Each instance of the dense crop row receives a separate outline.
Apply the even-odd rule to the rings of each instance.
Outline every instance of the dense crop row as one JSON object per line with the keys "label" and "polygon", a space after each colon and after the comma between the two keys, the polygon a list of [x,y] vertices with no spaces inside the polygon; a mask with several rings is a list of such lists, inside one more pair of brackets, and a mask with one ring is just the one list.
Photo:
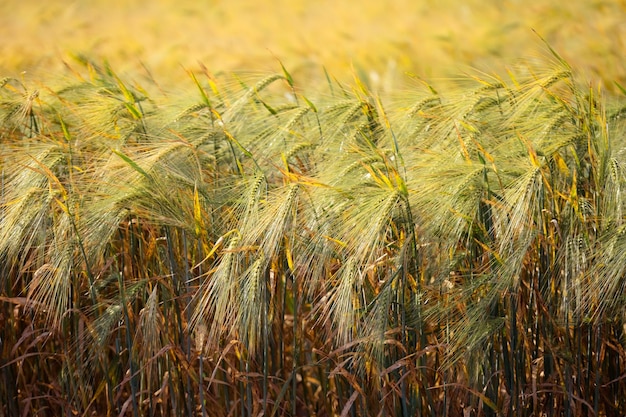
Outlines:
{"label": "dense crop row", "polygon": [[401,94],[379,97],[357,78],[351,87],[331,81],[318,93],[304,95],[287,71],[261,79],[218,80],[206,74],[192,75],[180,92],[166,93],[153,86],[132,85],[107,68],[89,64],[71,80],[54,87],[27,85],[16,79],[4,78],[0,92],[1,181],[0,244],[0,415],[286,415],[621,415],[626,413],[623,336],[626,241],[623,192],[626,162],[622,102],[608,106],[598,90],[576,81],[570,67],[558,57],[544,68],[521,68],[507,80],[487,76],[471,77],[442,92],[424,82]]}

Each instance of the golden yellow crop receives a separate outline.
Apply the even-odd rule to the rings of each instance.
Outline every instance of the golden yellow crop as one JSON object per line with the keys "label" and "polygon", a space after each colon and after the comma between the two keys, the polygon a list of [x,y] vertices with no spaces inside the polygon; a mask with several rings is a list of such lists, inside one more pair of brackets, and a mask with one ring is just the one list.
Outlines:
{"label": "golden yellow crop", "polygon": [[323,65],[334,77],[345,78],[354,69],[375,85],[389,87],[395,76],[407,71],[426,78],[457,76],[469,66],[491,71],[517,59],[535,56],[544,48],[534,29],[574,67],[592,79],[611,85],[615,80],[625,85],[626,69],[623,57],[626,50],[625,1],[560,1],[524,2],[517,0],[454,0],[330,1],[274,0],[267,2],[251,0],[210,1],[166,0],[157,2],[113,0],[75,1],[31,1],[5,0],[0,6],[0,73],[49,71],[61,66],[61,60],[80,53],[94,59],[106,59],[120,72],[132,71],[143,75],[149,70],[159,82],[174,82],[185,74],[180,68],[199,69],[203,64],[211,72],[238,70],[276,71],[278,57],[293,74],[319,77]]}

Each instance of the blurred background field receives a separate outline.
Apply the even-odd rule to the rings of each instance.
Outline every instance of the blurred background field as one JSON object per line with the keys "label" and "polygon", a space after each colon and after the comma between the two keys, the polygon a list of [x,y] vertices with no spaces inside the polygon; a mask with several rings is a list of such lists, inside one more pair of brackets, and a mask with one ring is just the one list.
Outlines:
{"label": "blurred background field", "polygon": [[533,28],[582,75],[615,91],[614,81],[626,85],[626,2],[622,0],[531,1],[511,0],[426,0],[358,1],[320,0],[313,2],[298,0],[276,0],[261,2],[254,0],[164,0],[158,1],[116,0],[70,1],[4,0],[0,5],[0,71],[3,76],[24,72],[35,76],[53,71],[78,54],[97,60],[107,59],[118,72],[146,75],[146,69],[161,83],[174,84],[186,74],[182,68],[197,70],[203,65],[212,73],[236,70],[277,71],[279,58],[294,76],[321,79],[322,67],[339,79],[350,77],[353,69],[377,86],[390,88],[399,75],[409,72],[425,78],[455,77],[471,67],[489,72],[500,71],[517,60],[536,57],[546,51]]}

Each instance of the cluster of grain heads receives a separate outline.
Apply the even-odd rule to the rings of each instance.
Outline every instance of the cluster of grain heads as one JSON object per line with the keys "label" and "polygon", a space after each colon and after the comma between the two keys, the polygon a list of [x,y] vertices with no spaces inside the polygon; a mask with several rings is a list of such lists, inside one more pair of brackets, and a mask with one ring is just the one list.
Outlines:
{"label": "cluster of grain heads", "polygon": [[476,76],[446,89],[430,87],[380,98],[357,79],[352,89],[329,81],[330,95],[302,93],[287,70],[258,80],[243,76],[219,79],[209,74],[191,74],[187,93],[170,94],[137,85],[105,67],[87,63],[85,73],[61,86],[35,88],[10,78],[0,82],[0,106],[2,147],[0,205],[1,308],[0,373],[9,384],[0,385],[0,415],[68,413],[122,415],[464,415],[613,414],[626,412],[623,355],[624,203],[620,194],[625,180],[622,110],[606,109],[600,92],[578,84],[570,67],[557,57],[550,66],[511,73],[510,80]]}

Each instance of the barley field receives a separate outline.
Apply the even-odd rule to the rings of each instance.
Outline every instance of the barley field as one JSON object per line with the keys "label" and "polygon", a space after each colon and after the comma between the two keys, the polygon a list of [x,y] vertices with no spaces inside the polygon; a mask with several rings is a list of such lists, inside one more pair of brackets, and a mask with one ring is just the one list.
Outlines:
{"label": "barley field", "polygon": [[626,202],[621,191],[626,188],[626,4],[622,1],[537,2],[499,1],[278,1],[48,2],[6,0],[0,10],[0,416],[489,416],[620,416],[626,414]]}
{"label": "barley field", "polygon": [[139,77],[149,72],[161,83],[179,84],[185,76],[182,68],[199,70],[204,66],[212,72],[240,70],[273,72],[279,58],[295,76],[320,77],[322,66],[335,77],[345,80],[353,69],[385,87],[407,72],[429,78],[456,77],[473,67],[488,72],[500,71],[519,60],[543,57],[541,42],[533,31],[539,33],[580,73],[612,90],[614,81],[626,84],[626,65],[623,58],[626,47],[625,2],[621,0],[543,1],[449,0],[339,1],[321,0],[313,3],[300,0],[274,0],[265,3],[249,0],[219,1],[164,0],[157,2],[134,0],[95,0],[88,2],[71,1],[5,0],[0,5],[0,71],[11,74],[25,71],[48,76],[51,69],[61,71],[63,62],[77,55],[110,62],[117,71]]}

